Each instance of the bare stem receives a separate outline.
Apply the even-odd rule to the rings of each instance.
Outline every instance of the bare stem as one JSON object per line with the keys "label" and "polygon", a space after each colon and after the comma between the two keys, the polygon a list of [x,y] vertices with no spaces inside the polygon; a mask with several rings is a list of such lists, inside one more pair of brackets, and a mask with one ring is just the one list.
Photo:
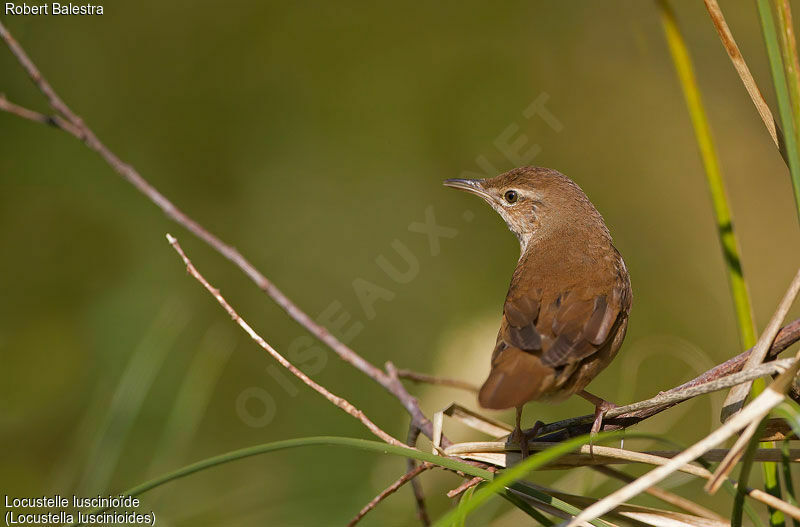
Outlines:
{"label": "bare stem", "polygon": [[[420,480],[415,478],[411,480],[412,489],[414,496],[418,519],[422,523],[423,527],[427,527],[431,525],[430,518],[427,511],[424,494]],[[409,429],[407,440],[407,446],[415,448],[421,430],[411,423]],[[417,462],[412,458],[408,458],[407,463],[407,470],[409,472],[415,468]]]}
{"label": "bare stem", "polygon": [[447,498],[453,498],[459,495],[469,489],[479,484],[484,481],[484,478],[477,476],[466,481],[457,487],[447,492]]}

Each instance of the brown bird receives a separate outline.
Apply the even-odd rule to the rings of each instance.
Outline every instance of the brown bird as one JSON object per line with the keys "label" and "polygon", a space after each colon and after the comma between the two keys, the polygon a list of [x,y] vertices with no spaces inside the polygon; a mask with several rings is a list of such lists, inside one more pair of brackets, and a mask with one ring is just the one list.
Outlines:
{"label": "brown bird", "polygon": [[528,454],[527,441],[536,435],[539,423],[529,433],[523,433],[520,424],[523,405],[529,401],[561,401],[576,393],[596,406],[592,433],[599,431],[603,416],[614,405],[583,390],[614,358],[625,336],[632,297],[629,275],[622,257],[613,245],[611,236],[600,214],[577,184],[555,170],[537,167],[522,167],[489,179],[448,179],[443,184],[478,195],[499,213],[520,242],[521,253],[505,300],[501,325],[492,357],[490,374],[480,390],[478,399],[481,406],[490,409],[516,408],[516,427],[510,439],[519,443],[524,457]]}

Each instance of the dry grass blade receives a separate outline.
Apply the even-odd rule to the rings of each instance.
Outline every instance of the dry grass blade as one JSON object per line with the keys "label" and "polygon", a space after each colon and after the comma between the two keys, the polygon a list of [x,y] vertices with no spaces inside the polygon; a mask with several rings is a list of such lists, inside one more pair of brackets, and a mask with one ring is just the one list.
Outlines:
{"label": "dry grass blade", "polygon": [[[768,324],[755,346],[743,368],[742,372],[750,370],[762,363],[780,328],[782,323],[800,291],[800,268],[798,271]],[[723,405],[721,418],[723,422],[741,409],[752,385],[752,381],[747,381],[732,388]]]}
{"label": "dry grass blade", "polygon": [[723,45],[759,114],[776,146],[780,149],[780,145],[778,137],[778,128],[774,118],[749,69],[727,24],[720,8],[717,0],[704,0],[708,12]]}
{"label": "dry grass blade", "polygon": [[[580,466],[597,466],[610,464],[641,463],[661,465],[680,454],[682,450],[666,450],[636,451],[604,446],[595,446],[591,450],[587,445],[574,453],[563,455],[558,461],[543,467],[544,469]],[[502,467],[510,466],[521,459],[518,445],[499,441],[492,442],[467,442],[453,444],[442,452],[446,455],[466,458],[470,457],[494,455],[498,457],[493,464]],[[785,453],[779,448],[762,448],[755,451],[754,460],[760,462],[781,462]],[[712,449],[703,454],[703,459],[708,462],[720,462],[730,453],[730,449]],[[559,443],[537,442],[530,445],[530,452],[542,451]],[[790,463],[800,463],[800,449],[792,449],[785,452]],[[712,474],[703,468],[692,465],[686,465],[692,469],[685,471],[706,478]]]}
{"label": "dry grass blade", "polygon": [[505,423],[481,415],[456,403],[454,403],[441,412],[445,415],[457,420],[467,426],[473,429],[497,438],[505,436],[512,432],[513,427]]}
{"label": "dry grass blade", "polygon": [[783,373],[753,401],[736,414],[718,429],[685,450],[665,464],[647,473],[633,482],[618,490],[584,510],[568,525],[576,525],[576,520],[589,521],[602,515],[661,481],[687,464],[701,456],[710,449],[726,440],[753,421],[760,421],[773,408],[784,400],[786,391],[800,368],[800,353],[796,356],[792,367]]}
{"label": "dry grass blade", "polygon": [[[508,491],[524,500],[535,508],[553,516],[568,521],[575,517],[547,503],[537,500],[518,490],[512,488]],[[581,527],[594,527],[593,525],[587,522],[581,522],[577,525]],[[620,527],[616,524],[606,521],[611,527]]]}
{"label": "dry grass blade", "polygon": [[[729,522],[723,518],[716,515],[710,518],[700,515],[688,514],[660,509],[629,504],[625,503],[617,506],[608,513],[610,516],[618,518],[624,521],[639,524],[661,527],[718,527],[729,526]],[[585,508],[599,501],[594,498],[560,492],[528,483],[544,492],[572,505],[581,508]]]}
{"label": "dry grass blade", "polygon": [[[639,452],[598,445],[584,445],[575,453],[563,455],[550,468],[569,466],[584,466],[596,464],[607,464],[617,462],[624,462],[641,463],[660,466],[669,463],[670,459],[667,455],[676,455],[676,452],[669,452],[665,456],[663,453]],[[521,453],[508,449],[518,449],[518,446],[497,442],[483,442],[481,443],[461,443],[450,446],[444,451],[448,455],[469,459],[491,460],[500,466],[510,466],[520,461]],[[687,463],[677,470],[707,479],[712,475],[708,470],[701,466]],[[546,450],[558,443],[533,443],[530,448],[531,452]],[[776,455],[780,456],[780,451]]]}
{"label": "dry grass blade", "polygon": [[[629,504],[621,504],[608,513],[611,517],[634,522],[638,524],[656,527],[729,527],[730,523],[724,519],[710,518],[660,509]],[[587,506],[597,501],[590,498],[578,497],[567,499],[558,495],[563,499],[577,506]]]}
{"label": "dry grass blade", "polygon": [[[686,527],[690,526],[707,527],[720,527],[730,525],[726,520],[708,511],[714,517],[708,517],[701,515],[680,513],[656,508],[625,504],[621,504],[608,513],[604,519],[605,523],[609,523],[608,515],[621,520],[626,524],[639,525],[651,525],[667,527]],[[525,487],[537,490],[541,493],[558,499],[573,506],[580,508],[586,507],[596,502],[595,498],[561,492],[526,481],[522,482]]]}

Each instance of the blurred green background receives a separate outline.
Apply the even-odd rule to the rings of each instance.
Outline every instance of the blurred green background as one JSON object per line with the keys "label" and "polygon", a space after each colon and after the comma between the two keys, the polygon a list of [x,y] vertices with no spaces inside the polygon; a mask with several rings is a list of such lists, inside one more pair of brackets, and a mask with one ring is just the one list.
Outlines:
{"label": "blurred green background", "polygon": [[[653,2],[450,2],[431,5],[175,1],[105,2],[103,17],[2,17],[60,94],[108,146],[193,217],[238,249],[313,317],[329,309],[360,331],[348,342],[369,361],[481,382],[486,374],[506,291],[519,246],[496,214],[475,198],[441,187],[441,179],[482,172],[481,163],[503,172],[518,163],[497,144],[525,140],[519,151],[537,150],[533,164],[557,168],[577,181],[602,212],[633,276],[634,304],[628,336],[619,358],[591,386],[592,391],[620,404],[651,396],[741,351],[703,170]],[[387,393],[320,346],[310,351],[304,331],[229,263],[171,222],[83,145],[62,133],[0,113],[0,489],[14,496],[114,492],[203,457],[258,443],[313,434],[372,438],[361,425],[276,368],[185,271],[163,235],[176,235],[196,265],[263,336],[326,387],[350,400],[394,436],[405,437],[409,418]],[[695,61],[723,167],[759,329],[766,323],[800,261],[799,234],[788,173],[737,77],[700,2],[680,2],[675,7]],[[192,476],[143,496],[144,509],[155,509],[160,525],[343,525],[358,509],[405,470],[404,460],[347,450],[303,449],[249,459]],[[768,101],[774,100],[754,3],[725,1],[722,9]],[[675,408],[639,427],[690,443],[717,422],[720,394]],[[45,111],[46,104],[4,47],[0,52],[0,91],[16,102]],[[535,481],[597,496],[618,487],[586,469],[535,474]],[[365,526],[417,525],[410,490],[404,488],[362,521]],[[436,471],[421,477],[434,518],[451,505],[443,493],[461,483],[455,475]],[[443,387],[411,387],[429,414],[455,401],[477,409],[475,397]],[[556,405],[530,404],[525,413],[527,425],[591,411],[583,400]],[[408,249],[420,267],[408,283],[397,284],[375,262],[381,255],[402,270],[396,239]],[[425,220],[426,208],[455,233],[433,255],[426,236],[408,228]],[[522,517],[499,500],[474,517],[475,524],[514,525]],[[368,314],[355,296],[352,283],[361,278],[390,291]],[[700,483],[676,477],[667,482],[676,492],[697,497]],[[522,112],[538,99],[561,126]],[[447,422],[444,431],[459,441],[483,438]],[[722,492],[704,502],[727,515],[730,501]],[[491,415],[511,421],[511,412]]]}

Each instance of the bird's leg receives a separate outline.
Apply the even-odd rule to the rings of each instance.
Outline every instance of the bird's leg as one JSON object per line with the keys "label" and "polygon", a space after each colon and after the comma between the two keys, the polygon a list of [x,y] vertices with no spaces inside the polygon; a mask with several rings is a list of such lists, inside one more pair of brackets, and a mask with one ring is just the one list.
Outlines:
{"label": "bird's leg", "polygon": [[585,390],[583,390],[577,394],[595,406],[595,418],[591,430],[592,435],[597,434],[601,429],[604,416],[610,410],[617,407],[617,405],[592,394]]}
{"label": "bird's leg", "polygon": [[617,405],[592,394],[585,390],[578,393],[578,395],[595,405],[594,420],[590,432],[592,438],[592,442],[590,442],[590,453],[593,453],[593,440],[595,435],[600,432],[605,414],[610,410],[617,407]]}
{"label": "bird's leg", "polygon": [[521,420],[523,407],[519,405],[516,409],[515,427],[510,437],[511,441],[520,445],[521,453],[523,459],[527,458],[529,454],[528,444],[526,436],[521,427]]}
{"label": "bird's leg", "polygon": [[519,444],[521,450],[522,458],[523,460],[529,456],[529,448],[528,441],[534,438],[538,435],[539,429],[545,424],[541,421],[537,421],[534,425],[534,427],[527,431],[524,431],[521,426],[522,406],[516,407],[516,414],[515,427],[510,437],[511,441]]}

